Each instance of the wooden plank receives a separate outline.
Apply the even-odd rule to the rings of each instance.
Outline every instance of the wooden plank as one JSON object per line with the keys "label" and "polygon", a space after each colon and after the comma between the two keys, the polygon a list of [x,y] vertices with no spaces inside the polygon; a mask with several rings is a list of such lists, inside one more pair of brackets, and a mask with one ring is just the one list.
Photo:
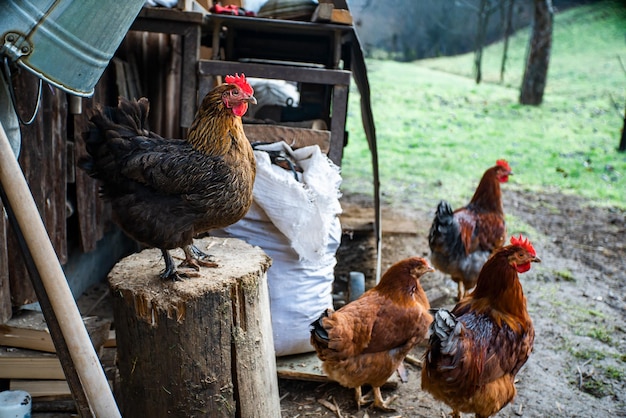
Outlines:
{"label": "wooden plank", "polygon": [[312,145],[318,145],[324,154],[328,154],[330,147],[330,132],[325,130],[317,130],[282,126],[277,125],[244,124],[244,130],[248,139],[252,142],[275,142],[284,141],[294,149]]}
{"label": "wooden plank", "polygon": [[[21,168],[28,183],[32,195],[40,214],[45,214],[45,198],[43,176],[46,166],[46,158],[43,145],[43,119],[42,112],[38,112],[34,122],[30,125],[20,125],[22,141],[22,146],[19,161]],[[9,258],[9,274],[11,291],[12,305],[17,306],[34,302],[37,300],[14,230],[9,226],[8,254]],[[23,71],[14,77],[14,90],[21,92],[17,101],[16,111],[24,118],[30,118],[36,105],[39,81],[37,77],[27,72]],[[11,208],[16,212],[21,208]],[[42,88],[48,88],[45,82]]]}
{"label": "wooden plank", "polygon": [[[10,390],[22,390],[28,392],[35,401],[39,401],[40,400],[35,398],[47,398],[46,401],[51,402],[58,400],[64,400],[71,397],[71,391],[66,380],[35,380],[13,379],[9,381]],[[110,380],[108,385],[112,386],[112,382]]]}
{"label": "wooden plank", "polygon": [[[89,252],[95,250],[98,242],[110,227],[111,223],[111,214],[110,204],[102,200],[99,196],[99,186],[96,180],[92,179],[84,170],[76,166],[75,170],[76,196],[76,207],[79,229],[80,247],[82,252]],[[88,130],[88,116],[95,103],[99,103],[103,105],[117,105],[117,93],[107,87],[114,84],[114,73],[108,66],[96,87],[93,98],[83,100],[83,114],[72,116],[74,148],[75,155],[74,160],[77,164],[81,159],[87,155],[83,138],[83,134]]]}
{"label": "wooden plank", "polygon": [[39,181],[44,185],[44,212],[43,217],[45,226],[60,263],[64,264],[68,261],[67,248],[66,220],[67,176],[66,160],[67,116],[67,95],[59,89],[44,88],[42,92],[43,153],[46,157],[45,171],[41,171]]}
{"label": "wooden plank", "polygon": [[0,349],[0,378],[9,379],[54,379],[63,380],[65,377],[61,364],[57,356],[53,354],[30,350],[10,349],[12,350]]}
{"label": "wooden plank", "polygon": [[333,23],[339,24],[352,25],[353,21],[352,17],[349,11],[345,9],[334,9],[333,11],[332,9],[330,21]]}
{"label": "wooden plank", "polygon": [[0,324],[0,345],[12,347],[17,347],[26,348],[34,350],[53,353],[56,352],[55,346],[49,333],[47,330],[40,330],[24,328],[17,328],[4,324]]}
{"label": "wooden plank", "polygon": [[[314,351],[307,353],[299,354],[288,356],[284,356],[276,358],[276,365],[278,377],[285,379],[319,382],[329,382],[331,381],[322,370],[322,364]],[[383,386],[385,388],[395,389],[398,385],[398,378],[395,372]]]}
{"label": "wooden plank", "polygon": [[[99,200],[98,193],[98,185],[96,181],[88,176],[88,174],[82,169],[76,166],[75,171],[76,195],[76,207],[79,229],[79,243],[82,252],[89,252],[95,250],[98,241],[100,237],[97,226],[98,224],[96,208]],[[84,142],[82,138],[82,133],[87,130],[87,118],[85,113],[71,117],[74,124],[74,149],[76,162],[87,155]],[[91,107],[89,101],[85,101],[85,107],[87,111]]]}
{"label": "wooden plank", "polygon": [[212,60],[199,60],[199,72],[200,76],[224,75],[243,72],[248,77],[254,77],[294,81],[314,84],[341,85],[350,86],[351,71],[316,68],[299,67],[284,65],[263,64]]}
{"label": "wooden plank", "polygon": [[43,397],[66,398],[72,395],[67,381],[63,380],[30,380],[12,379],[10,382],[10,390],[20,390],[25,391],[30,394],[31,397],[36,398]]}
{"label": "wooden plank", "polygon": [[[180,133],[179,112],[180,106],[179,95],[181,88],[181,63],[182,57],[181,53],[182,45],[181,38],[177,35],[167,35],[168,46],[166,58],[165,62],[164,87],[165,94],[163,104],[166,114],[170,116],[164,119],[164,123],[162,135],[171,138],[180,138]],[[195,90],[192,95],[195,102]]]}
{"label": "wooden plank", "polygon": [[107,339],[104,343],[103,347],[106,348],[115,348],[117,347],[116,334],[115,330],[109,330],[108,338]]}
{"label": "wooden plank", "polygon": [[341,166],[346,135],[345,130],[345,126],[347,115],[349,85],[335,85],[333,88],[332,110],[331,123],[331,143],[329,157],[336,165]]}
{"label": "wooden plank", "polygon": [[277,357],[276,360],[277,373],[279,378],[287,379],[322,382],[329,382],[330,380],[322,370],[322,363],[314,352],[307,353],[288,356]]}
{"label": "wooden plank", "polygon": [[3,323],[10,319],[12,314],[12,309],[10,288],[7,243],[7,224],[4,212],[4,208],[1,199],[0,201],[0,323]]}
{"label": "wooden plank", "polygon": [[[16,314],[8,321],[4,324],[0,324],[0,345],[4,346],[28,349],[52,353],[56,353],[56,348],[53,342],[42,312],[23,310]],[[110,320],[93,317],[84,317],[83,321],[96,351],[99,351],[104,344],[109,338]]]}
{"label": "wooden plank", "polygon": [[333,3],[326,3],[320,2],[316,8],[311,18],[311,22],[326,22],[331,20],[332,14],[334,7]]}

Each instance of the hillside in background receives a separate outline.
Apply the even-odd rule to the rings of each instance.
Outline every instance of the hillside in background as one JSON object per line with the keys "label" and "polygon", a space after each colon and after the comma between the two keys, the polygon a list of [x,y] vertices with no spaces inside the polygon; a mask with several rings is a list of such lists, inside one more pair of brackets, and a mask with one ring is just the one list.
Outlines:
{"label": "hillside in background", "polygon": [[[369,0],[347,0],[366,55],[370,57],[403,61],[460,54],[474,50],[476,33],[478,0],[455,1],[449,0],[388,0],[384,2]],[[533,11],[533,0],[515,0],[515,9],[512,27],[517,30],[528,26],[532,19]],[[488,44],[501,39],[503,35],[501,10],[497,10],[491,17],[487,37]],[[593,2],[588,0],[553,0],[553,4],[557,12],[561,11],[573,6]]]}
{"label": "hillside in background", "polygon": [[[626,207],[626,154],[617,152],[624,116],[626,76],[618,58],[626,62],[626,10],[615,2],[606,1],[570,9],[555,16],[553,45],[544,103],[540,106],[521,106],[518,101],[528,35],[524,30],[512,36],[504,81],[500,81],[501,43],[494,43],[485,49],[483,59],[483,82],[477,86],[473,79],[473,53],[409,62],[369,59],[367,63],[378,142],[381,189],[385,199],[423,201],[433,208],[440,198],[452,198],[457,205],[470,198],[476,177],[498,158],[508,158],[516,174],[511,183],[527,189],[546,189],[582,196],[598,203]],[[342,165],[344,191],[371,193],[372,181],[370,152],[362,129],[358,91],[352,87],[347,124],[349,138]]]}

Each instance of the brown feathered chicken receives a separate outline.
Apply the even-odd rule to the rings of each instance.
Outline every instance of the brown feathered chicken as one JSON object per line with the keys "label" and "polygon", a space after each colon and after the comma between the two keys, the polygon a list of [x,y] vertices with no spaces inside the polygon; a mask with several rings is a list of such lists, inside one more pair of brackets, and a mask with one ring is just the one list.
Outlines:
{"label": "brown feathered chicken", "polygon": [[429,346],[425,352],[422,373],[422,388],[453,408],[453,416],[459,418],[461,412],[475,413],[477,418],[489,417],[497,413],[513,399],[516,393],[514,382],[516,374],[526,362],[532,350],[535,335],[533,325],[526,308],[526,300],[517,274],[530,270],[531,262],[540,262],[531,243],[521,237],[511,239],[511,245],[498,249],[485,264],[480,273],[475,290],[455,306],[451,312],[441,309],[436,312],[430,330]]}
{"label": "brown feathered chicken", "polygon": [[215,266],[210,256],[199,250],[193,243],[194,236],[235,223],[245,215],[251,205],[256,166],[252,148],[244,132],[241,117],[247,110],[249,103],[256,103],[252,89],[243,74],[225,77],[225,83],[216,87],[205,96],[196,114],[186,139],[165,139],[147,129],[149,102],[145,97],[136,102],[120,98],[117,108],[97,109],[90,119],[90,130],[83,135],[89,156],[81,162],[81,166],[93,177],[101,181],[101,196],[111,203],[114,220],[127,235],[147,246],[160,248],[166,264],[161,279],[179,280],[189,275],[178,271],[168,250],[180,247],[184,251],[185,261],[180,265],[198,270],[200,266]]}
{"label": "brown feathered chicken", "polygon": [[496,165],[486,170],[469,204],[454,211],[449,203],[443,200],[438,205],[428,238],[431,251],[431,261],[434,267],[450,276],[458,285],[458,301],[470,290],[475,286],[478,275],[484,263],[494,250],[501,247],[504,243],[506,235],[505,220],[502,203],[500,183],[507,182],[512,172],[506,160],[497,160]]}
{"label": "brown feathered chicken", "polygon": [[426,295],[419,282],[421,276],[434,270],[424,258],[412,257],[398,262],[390,267],[385,273],[378,284],[364,293],[357,299],[345,305],[336,311],[329,309],[322,313],[319,319],[312,323],[311,342],[323,364],[323,369],[329,378],[348,388],[354,388],[358,408],[367,401],[362,395],[361,386],[367,384],[372,385],[374,396],[374,406],[384,410],[391,410],[389,404],[393,399],[383,401],[380,388],[399,366],[409,351],[426,337],[432,317],[428,311],[430,306]]}

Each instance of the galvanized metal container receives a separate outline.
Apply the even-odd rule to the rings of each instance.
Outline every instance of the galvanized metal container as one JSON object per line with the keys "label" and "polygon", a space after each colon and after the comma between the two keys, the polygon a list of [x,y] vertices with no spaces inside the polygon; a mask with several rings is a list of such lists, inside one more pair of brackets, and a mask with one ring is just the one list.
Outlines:
{"label": "galvanized metal container", "polygon": [[48,82],[70,93],[81,96],[91,96],[97,82],[146,0],[127,0],[123,1],[105,0],[1,0],[0,5],[0,54],[9,58]]}

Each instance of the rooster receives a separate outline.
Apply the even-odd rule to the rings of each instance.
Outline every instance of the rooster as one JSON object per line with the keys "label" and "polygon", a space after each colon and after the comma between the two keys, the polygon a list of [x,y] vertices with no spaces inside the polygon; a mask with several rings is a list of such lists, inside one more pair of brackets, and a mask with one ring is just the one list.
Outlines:
{"label": "rooster", "polygon": [[485,172],[469,204],[454,211],[449,203],[443,200],[438,205],[433,222],[430,229],[428,239],[431,252],[431,261],[435,268],[451,276],[452,280],[458,283],[457,301],[461,299],[476,283],[477,278],[482,266],[495,249],[499,248],[504,244],[506,233],[505,221],[502,203],[500,184],[508,181],[508,177],[513,174],[507,161],[500,159],[496,164]]}
{"label": "rooster", "polygon": [[323,369],[329,378],[348,388],[354,388],[357,408],[368,402],[362,395],[361,386],[367,384],[372,385],[374,396],[374,406],[383,410],[393,410],[389,406],[393,399],[383,400],[380,388],[399,366],[409,351],[426,337],[428,327],[432,320],[429,302],[419,280],[421,276],[434,270],[424,258],[414,257],[397,262],[389,268],[376,286],[362,294],[359,298],[345,305],[336,311],[329,309],[322,313],[318,320],[311,324],[311,343],[323,365]]}
{"label": "rooster", "polygon": [[533,325],[526,308],[526,300],[518,275],[529,270],[532,262],[540,262],[531,243],[521,237],[511,237],[511,245],[498,249],[484,265],[479,275],[475,290],[457,304],[451,312],[441,308],[436,312],[430,330],[429,346],[425,352],[422,373],[422,388],[453,408],[453,417],[460,418],[460,412],[475,413],[477,418],[489,417],[497,413],[513,399],[516,393],[514,382],[516,374],[526,362],[532,350],[535,335]]}
{"label": "rooster", "polygon": [[236,222],[244,216],[251,205],[256,166],[252,148],[244,132],[241,118],[247,110],[249,103],[256,103],[252,88],[243,75],[225,76],[225,83],[216,87],[205,96],[196,114],[186,139],[165,139],[147,129],[149,102],[145,97],[133,102],[120,97],[117,108],[97,108],[90,119],[90,129],[84,135],[88,156],[81,161],[81,166],[92,177],[101,181],[101,196],[111,203],[114,222],[129,236],[147,246],[161,249],[166,267],[159,276],[163,279],[176,281],[193,275],[178,271],[168,250],[181,247],[186,257],[181,266],[199,270],[200,266],[216,267],[214,260],[194,245],[193,238],[214,228],[223,228]]}

